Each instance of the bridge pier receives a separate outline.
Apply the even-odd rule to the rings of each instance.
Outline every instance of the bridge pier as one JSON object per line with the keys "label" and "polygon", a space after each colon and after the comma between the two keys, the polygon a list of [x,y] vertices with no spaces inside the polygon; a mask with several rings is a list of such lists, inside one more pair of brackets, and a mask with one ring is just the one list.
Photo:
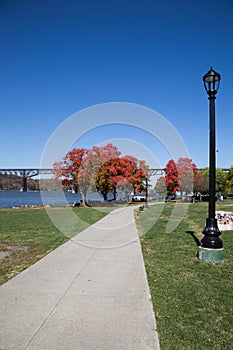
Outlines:
{"label": "bridge pier", "polygon": [[23,174],[22,182],[22,186],[20,191],[23,192],[27,192],[27,178],[25,172]]}

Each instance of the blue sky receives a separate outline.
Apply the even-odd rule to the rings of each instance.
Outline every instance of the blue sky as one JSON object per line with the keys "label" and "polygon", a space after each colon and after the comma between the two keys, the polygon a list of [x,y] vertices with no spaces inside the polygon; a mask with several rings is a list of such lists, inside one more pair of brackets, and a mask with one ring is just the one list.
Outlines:
{"label": "blue sky", "polygon": [[[138,104],[157,111],[168,120],[183,138],[191,157],[198,167],[208,166],[208,98],[203,86],[202,77],[212,65],[222,78],[216,101],[217,153],[217,167],[228,167],[233,164],[232,149],[232,138],[233,122],[232,113],[233,91],[233,4],[231,0],[197,0],[193,1],[177,0],[94,1],[64,0],[0,0],[0,104],[1,126],[0,149],[0,168],[27,167],[38,167],[44,147],[54,130],[70,116],[83,109],[95,105],[112,102],[122,102]],[[76,142],[78,146],[88,148],[99,143],[120,138],[127,141],[121,152],[133,154],[135,142],[146,148],[163,167],[171,157],[161,145],[143,131],[122,125],[111,125],[91,130]]]}

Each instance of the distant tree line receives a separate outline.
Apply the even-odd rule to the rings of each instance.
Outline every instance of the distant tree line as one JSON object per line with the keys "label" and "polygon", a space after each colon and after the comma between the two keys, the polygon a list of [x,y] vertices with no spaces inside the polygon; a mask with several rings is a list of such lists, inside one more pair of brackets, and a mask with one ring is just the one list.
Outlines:
{"label": "distant tree line", "polygon": [[[57,186],[55,183],[54,179],[42,179],[40,180],[31,178],[27,178],[27,187],[28,191],[41,191],[39,190],[48,191],[55,191],[57,190]],[[20,191],[22,187],[22,177],[15,175],[0,175],[0,190]]]}
{"label": "distant tree line", "polygon": [[[13,190],[20,191],[20,190],[22,187],[22,177],[15,175],[0,175],[0,190]],[[27,186],[29,191],[38,191],[39,189],[39,180],[30,178],[28,178],[27,181]]]}

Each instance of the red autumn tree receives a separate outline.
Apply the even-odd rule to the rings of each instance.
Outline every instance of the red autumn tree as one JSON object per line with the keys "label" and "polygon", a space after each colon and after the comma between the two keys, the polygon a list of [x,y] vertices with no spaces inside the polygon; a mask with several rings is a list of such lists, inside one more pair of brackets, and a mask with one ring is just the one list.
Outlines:
{"label": "red autumn tree", "polygon": [[178,175],[177,168],[176,164],[174,160],[168,160],[170,161],[166,164],[165,171],[165,180],[167,189],[167,193],[168,195],[175,194],[176,192],[179,188]]}
{"label": "red autumn tree", "polygon": [[84,203],[86,202],[86,196],[88,191],[95,189],[95,175],[103,164],[110,159],[114,158],[119,157],[120,153],[116,146],[110,144],[101,147],[95,146],[89,150],[83,149],[79,149],[75,148],[71,151],[66,154],[62,160],[62,161],[54,163],[53,167],[53,171],[56,180],[61,179],[64,186],[71,186],[78,188],[82,196]]}
{"label": "red autumn tree", "polygon": [[182,157],[178,159],[177,164],[174,160],[170,160],[167,164],[165,168],[166,175],[165,176],[166,183],[167,189],[167,193],[170,194],[176,193],[177,190],[180,190],[181,194],[181,198],[183,198],[183,194],[187,195],[187,194],[192,192],[193,190],[194,175],[197,174],[198,170],[196,166],[192,161],[191,159],[187,158],[182,158]]}
{"label": "red autumn tree", "polygon": [[82,195],[84,203],[86,202],[86,196],[88,191],[98,190],[106,200],[108,192],[112,192],[115,197],[117,188],[123,190],[128,194],[133,191],[140,191],[145,190],[145,179],[149,177],[149,168],[144,161],[138,160],[134,157],[130,156],[125,156],[120,159],[120,152],[117,147],[111,144],[99,147],[95,146],[89,150],[76,148],[66,154],[62,160],[62,161],[54,163],[53,174],[54,172],[56,180],[61,179],[64,186],[72,186],[77,188]]}
{"label": "red autumn tree", "polygon": [[103,165],[108,161],[112,159],[118,158],[121,154],[117,147],[110,143],[104,146],[94,146],[86,152],[86,155],[81,165],[78,177],[79,184],[80,190],[85,197],[88,191],[96,191],[96,178],[97,174]]}
{"label": "red autumn tree", "polygon": [[114,196],[114,199],[116,199],[117,188],[125,192],[126,199],[129,199],[129,194],[133,191],[137,190],[140,191],[145,188],[145,182],[146,174],[143,169],[138,168],[139,161],[135,158],[131,156],[123,156],[125,157],[112,159],[105,163],[100,169],[97,175],[96,180],[96,187],[98,191],[102,194],[105,200],[107,199],[107,193],[112,192]]}
{"label": "red autumn tree", "polygon": [[133,191],[135,195],[136,193],[137,192],[142,192],[146,190],[146,178],[148,182],[150,178],[150,171],[149,167],[146,163],[145,160],[139,160],[136,158],[129,155],[122,157],[126,159],[131,162],[132,162],[133,166],[131,170],[131,176],[129,180],[131,185],[133,186]]}
{"label": "red autumn tree", "polygon": [[115,200],[116,196],[117,187],[122,189],[128,185],[132,180],[132,175],[135,168],[136,170],[136,165],[134,162],[130,161],[125,158],[116,158],[108,161],[101,167],[97,175],[96,180],[96,185],[97,191],[101,192],[105,200],[107,200],[107,195],[109,192],[113,193]]}
{"label": "red autumn tree", "polygon": [[179,189],[181,193],[181,198],[183,198],[183,196],[184,192],[187,198],[187,194],[193,192],[194,175],[197,174],[198,170],[195,164],[193,162],[192,164],[192,159],[186,158],[182,158],[181,156],[176,164],[178,175]]}
{"label": "red autumn tree", "polygon": [[73,150],[69,152],[63,157],[62,161],[54,163],[53,166],[53,173],[55,176],[55,180],[62,179],[62,185],[64,186],[68,186],[72,185],[74,187],[78,187],[79,185],[78,179],[78,175],[81,165],[86,154],[86,149],[83,148],[81,149],[74,148]]}

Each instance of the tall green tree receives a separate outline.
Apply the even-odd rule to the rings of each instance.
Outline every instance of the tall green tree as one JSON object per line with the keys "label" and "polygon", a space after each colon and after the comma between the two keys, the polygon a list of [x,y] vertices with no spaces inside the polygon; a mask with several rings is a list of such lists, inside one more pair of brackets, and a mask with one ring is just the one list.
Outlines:
{"label": "tall green tree", "polygon": [[229,193],[233,193],[233,166],[231,166],[229,171],[226,175],[226,194]]}
{"label": "tall green tree", "polygon": [[[219,192],[226,193],[227,189],[227,173],[221,169],[219,168],[217,168],[216,171],[216,181],[215,186],[216,188],[216,192]],[[205,177],[209,179],[209,168],[207,168],[202,171],[204,172],[202,172]],[[208,183],[208,187],[207,191],[209,189],[209,185]]]}

